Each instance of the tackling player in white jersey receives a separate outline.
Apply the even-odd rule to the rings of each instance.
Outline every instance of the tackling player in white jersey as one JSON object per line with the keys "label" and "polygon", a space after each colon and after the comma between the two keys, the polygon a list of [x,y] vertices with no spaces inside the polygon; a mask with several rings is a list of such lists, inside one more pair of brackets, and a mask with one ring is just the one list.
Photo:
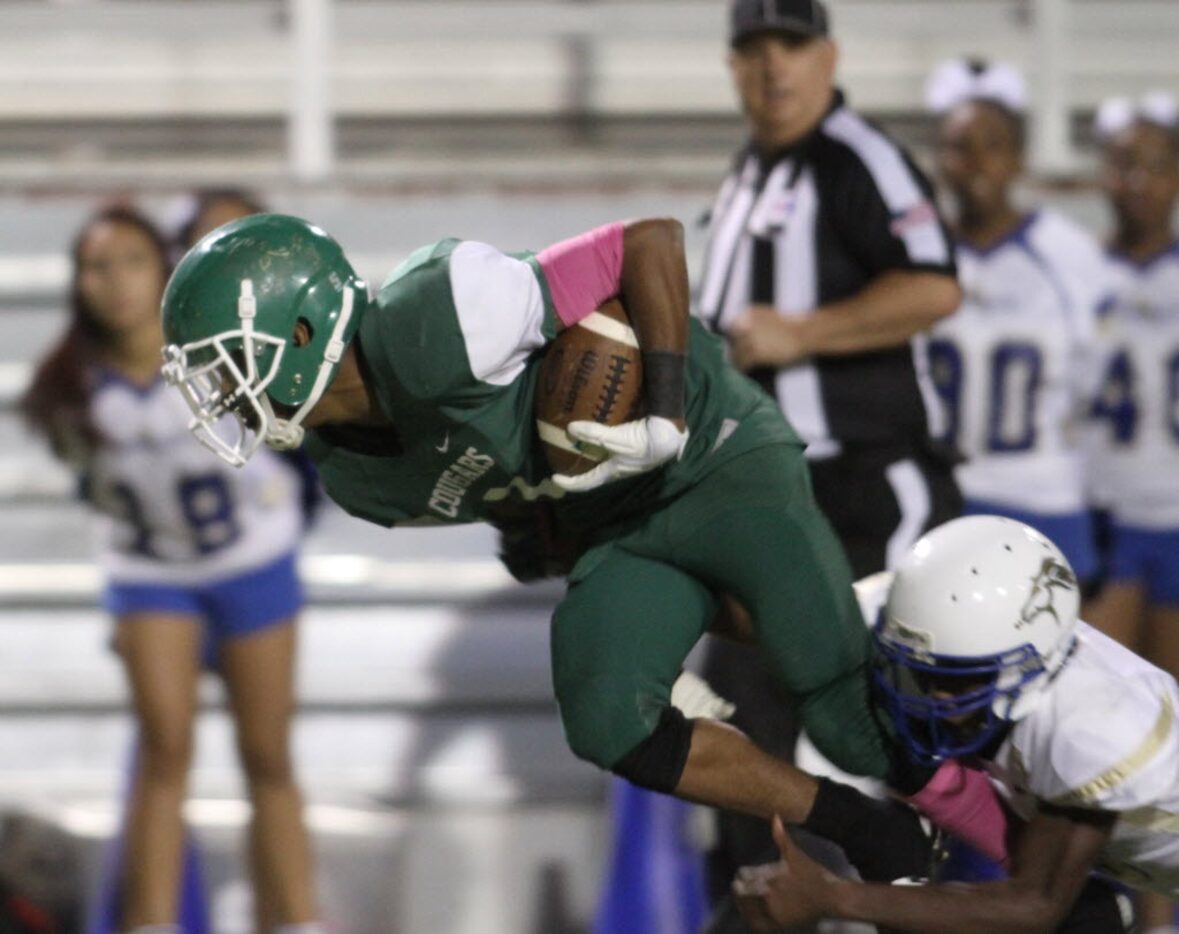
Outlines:
{"label": "tackling player in white jersey", "polygon": [[[1179,894],[1179,687],[1173,678],[1078,619],[1079,588],[1065,557],[1049,540],[1021,522],[993,516],[972,516],[949,522],[920,539],[889,581],[884,574],[875,584],[881,610],[874,630],[881,701],[911,756],[918,762],[958,761],[986,772],[1014,815],[1007,832],[1009,879],[989,883],[890,887],[834,878],[800,853],[776,822],[782,862],[745,870],[734,884],[746,917],[758,931],[830,916],[919,932],[1049,932],[1062,922],[1093,872],[1171,896]],[[1089,930],[1119,931],[1121,922],[1112,916]]]}
{"label": "tackling player in white jersey", "polygon": [[294,560],[303,524],[299,472],[270,451],[239,472],[213,459],[190,437],[188,407],[159,377],[160,301],[169,268],[166,244],[149,220],[129,208],[100,210],[82,229],[74,245],[70,324],[56,347],[41,362],[21,407],[31,427],[50,441],[56,454],[77,471],[83,496],[99,515],[99,561],[105,577],[104,605],[117,621],[115,641],[126,669],[139,729],[138,770],[130,798],[124,857],[120,930],[168,932],[178,920],[183,831],[181,811],[190,756],[201,655],[211,650],[227,687],[254,812],[251,846],[258,885],[258,931],[294,930],[315,920],[310,853],[288,751],[289,720],[293,707],[294,620],[303,600]]}
{"label": "tackling player in white jersey", "polygon": [[930,78],[929,105],[941,114],[938,146],[940,174],[955,203],[960,283],[966,296],[958,312],[934,325],[930,348],[932,375],[948,411],[948,437],[967,459],[956,471],[967,514],[996,513],[1019,518],[1053,538],[1069,558],[1082,582],[1095,578],[1098,567],[1092,525],[1085,498],[1083,462],[1075,424],[1087,406],[1097,309],[1105,293],[1102,258],[1097,243],[1075,223],[1048,209],[1026,211],[1016,204],[1012,192],[1024,168],[1023,80],[1011,66],[954,62],[945,64]]}

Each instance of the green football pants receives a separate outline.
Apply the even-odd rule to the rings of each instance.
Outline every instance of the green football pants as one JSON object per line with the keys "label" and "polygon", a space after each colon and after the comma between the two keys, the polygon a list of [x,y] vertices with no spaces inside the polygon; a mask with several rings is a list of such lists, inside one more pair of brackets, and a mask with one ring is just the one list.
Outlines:
{"label": "green football pants", "polygon": [[759,448],[734,458],[639,524],[587,552],[571,572],[569,589],[553,616],[551,645],[554,685],[568,742],[576,755],[608,769],[649,736],[657,724],[687,654],[712,623],[720,594],[736,596],[751,612],[761,649],[786,689],[801,700],[804,727],[818,748],[840,768],[855,774],[883,777],[887,768],[885,744],[870,710],[866,665],[870,638],[854,597],[848,565],[839,544],[812,497],[806,463],[799,447],[781,444]]}

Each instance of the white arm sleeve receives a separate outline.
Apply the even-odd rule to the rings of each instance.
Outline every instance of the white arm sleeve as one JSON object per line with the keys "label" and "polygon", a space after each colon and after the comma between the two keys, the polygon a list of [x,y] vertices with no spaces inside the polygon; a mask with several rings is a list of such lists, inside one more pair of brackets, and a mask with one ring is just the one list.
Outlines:
{"label": "white arm sleeve", "polygon": [[529,355],[545,343],[543,328],[545,313],[543,296],[532,267],[484,243],[469,241],[455,247],[449,262],[450,283],[457,318],[466,346],[470,368],[476,379],[495,385],[507,385],[521,373]]}

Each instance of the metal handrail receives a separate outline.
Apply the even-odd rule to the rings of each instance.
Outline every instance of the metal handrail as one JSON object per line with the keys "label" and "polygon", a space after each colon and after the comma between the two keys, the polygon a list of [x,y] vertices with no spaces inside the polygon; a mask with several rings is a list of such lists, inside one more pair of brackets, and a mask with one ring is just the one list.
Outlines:
{"label": "metal handrail", "polygon": [[[114,0],[60,5],[18,0],[4,5],[5,37],[0,37],[0,120],[140,119],[285,116],[290,125],[289,156],[296,175],[323,179],[331,176],[333,118],[346,115],[406,117],[514,114],[533,118],[677,113],[715,116],[734,110],[724,68],[724,13],[720,0],[448,0],[408,0],[378,3],[355,0],[243,0],[231,6],[218,0]],[[1179,28],[1179,5],[1155,0],[952,0],[829,0],[845,55],[844,79],[868,109],[919,110],[923,76],[936,61],[953,54],[973,53],[1010,58],[1028,69],[1037,87],[1034,124],[1047,129],[1037,135],[1034,164],[1062,168],[1070,161],[1064,113],[1093,107],[1102,95],[1179,82],[1179,62],[1166,50]]]}

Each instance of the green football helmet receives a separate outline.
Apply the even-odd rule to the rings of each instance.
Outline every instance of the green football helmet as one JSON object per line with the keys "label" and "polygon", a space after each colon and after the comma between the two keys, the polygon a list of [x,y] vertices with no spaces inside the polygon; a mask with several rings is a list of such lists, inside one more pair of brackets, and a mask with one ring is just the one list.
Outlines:
{"label": "green football helmet", "polygon": [[[301,423],[328,386],[369,302],[367,286],[355,273],[337,242],[319,228],[297,217],[260,213],[233,221],[209,233],[184,256],[167,283],[162,308],[165,341],[163,373],[167,382],[179,388],[194,415],[190,427],[199,440],[231,465],[242,466],[263,442],[276,449],[296,448],[304,438]],[[294,338],[298,324],[304,324],[306,343],[297,344]]]}

